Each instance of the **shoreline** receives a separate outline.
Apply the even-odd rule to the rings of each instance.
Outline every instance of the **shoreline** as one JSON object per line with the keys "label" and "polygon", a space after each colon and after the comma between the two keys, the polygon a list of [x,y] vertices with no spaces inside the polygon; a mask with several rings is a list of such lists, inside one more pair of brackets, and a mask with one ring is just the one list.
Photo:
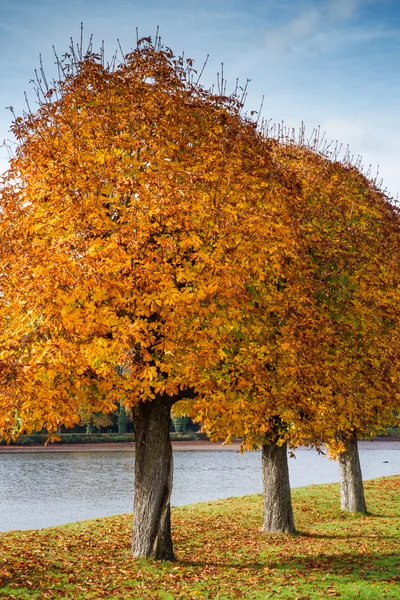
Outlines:
{"label": "shoreline", "polygon": [[[134,452],[135,448],[135,442],[100,442],[98,443],[87,443],[65,444],[56,443],[46,446],[41,445],[23,446],[12,445],[8,446],[4,445],[0,445],[0,454],[25,453],[48,453],[71,452],[114,452],[118,451],[127,452]],[[239,440],[226,445],[220,442],[212,442],[208,440],[183,440],[183,441],[171,441],[173,451],[224,451],[239,452],[241,443]],[[358,440],[362,447],[373,447],[378,450],[382,445],[397,443],[400,450],[400,437],[396,436],[382,436],[380,437],[375,437],[370,440]],[[299,447],[299,449],[306,449],[306,447]]]}
{"label": "shoreline", "polygon": [[[30,452],[34,453],[43,452],[49,453],[58,452],[89,452],[112,452],[116,451],[131,452],[135,451],[135,442],[107,442],[91,443],[61,444],[57,442],[47,446],[40,445],[24,446],[9,445],[11,446],[0,446],[0,453],[21,453]],[[233,442],[232,444],[223,446],[221,442],[214,443],[207,440],[184,440],[182,441],[172,441],[171,444],[174,451],[217,451],[226,450],[239,452],[241,442]]]}

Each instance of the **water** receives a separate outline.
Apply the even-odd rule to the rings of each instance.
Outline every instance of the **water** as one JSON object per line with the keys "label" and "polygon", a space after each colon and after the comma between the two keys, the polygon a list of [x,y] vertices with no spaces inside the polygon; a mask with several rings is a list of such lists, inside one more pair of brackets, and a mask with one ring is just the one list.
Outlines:
{"label": "water", "polygon": [[[134,451],[86,451],[46,452],[31,453],[0,453],[0,531],[19,529],[37,529],[82,520],[122,513],[132,512]],[[230,450],[208,451],[189,450],[174,452],[174,489],[171,504],[178,505],[261,492],[260,452],[248,452],[242,455]],[[300,448],[296,453],[296,459],[289,459],[290,474],[292,487],[339,481],[338,464],[310,450]],[[387,475],[400,474],[400,442],[360,442],[360,456],[364,479]]]}

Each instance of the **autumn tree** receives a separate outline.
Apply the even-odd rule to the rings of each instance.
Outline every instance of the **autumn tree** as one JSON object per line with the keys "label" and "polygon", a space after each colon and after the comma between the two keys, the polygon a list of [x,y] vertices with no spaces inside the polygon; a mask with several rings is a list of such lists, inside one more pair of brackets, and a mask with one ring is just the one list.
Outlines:
{"label": "autumn tree", "polygon": [[[274,299],[281,276],[281,263],[296,253],[283,194],[271,194],[269,159],[261,151],[265,144],[253,123],[242,115],[239,97],[215,95],[195,83],[191,63],[144,39],[119,65],[104,65],[101,56],[72,51],[58,62],[59,79],[49,84],[44,77],[38,81],[39,108],[15,119],[12,127],[18,145],[1,189],[0,238],[1,399],[0,434],[7,438],[46,427],[51,439],[61,424],[69,428],[79,422],[81,407],[91,413],[114,411],[121,401],[133,410],[136,443],[132,555],[162,559],[174,559],[170,522],[170,500],[172,485],[172,452],[169,436],[170,407],[183,398],[205,398],[211,390],[216,404],[225,398],[220,386],[221,364],[237,346],[241,321],[256,308],[254,297],[260,288]],[[228,393],[241,395],[240,378]]]}
{"label": "autumn tree", "polygon": [[332,455],[338,457],[341,475],[341,505],[344,510],[366,512],[356,437],[366,437],[380,432],[389,424],[397,422],[396,412],[399,407],[399,349],[400,345],[399,272],[396,258],[399,251],[399,212],[395,204],[354,166],[328,160],[300,149],[286,148],[282,160],[293,178],[293,172],[301,185],[304,201],[302,212],[296,217],[301,220],[313,267],[312,286],[321,320],[308,353],[310,364],[323,357],[323,361],[315,371],[316,379],[309,391],[318,406],[317,420],[320,430],[319,436],[328,446]]}
{"label": "autumn tree", "polygon": [[397,388],[398,277],[395,263],[399,219],[386,200],[353,171],[300,148],[288,148],[263,136],[243,114],[239,97],[215,95],[195,83],[191,63],[144,39],[118,66],[105,66],[99,56],[70,53],[59,62],[60,78],[51,84],[39,80],[39,109],[14,120],[13,130],[19,144],[1,189],[0,245],[1,393],[0,434],[8,438],[45,427],[51,435],[62,425],[74,426],[82,409],[92,413],[114,411],[120,402],[132,409],[136,436],[135,491],[132,547],[134,556],[174,559],[169,516],[172,481],[172,452],[169,436],[169,415],[176,402],[190,399],[190,415],[203,421],[213,437],[240,435],[246,447],[262,446],[265,493],[264,529],[278,531],[294,531],[285,445],[339,443],[381,424],[393,411],[386,398]]}
{"label": "autumn tree", "polygon": [[274,303],[260,290],[257,296],[258,318],[247,312],[243,322],[241,340],[236,356],[228,358],[224,366],[228,378],[241,379],[241,394],[235,397],[226,394],[223,402],[199,403],[195,400],[181,404],[181,411],[201,419],[210,435],[219,440],[234,435],[243,438],[243,448],[262,448],[262,467],[264,490],[264,531],[293,532],[295,528],[291,502],[287,460],[287,446],[328,444],[331,454],[338,456],[341,468],[341,505],[346,510],[366,511],[357,447],[357,436],[367,436],[380,431],[395,419],[398,408],[400,318],[399,305],[399,272],[397,261],[400,239],[398,209],[356,167],[331,160],[302,145],[277,143],[273,154],[269,142],[265,150],[274,160],[271,170],[285,195],[292,220],[292,230],[296,237],[296,258],[282,262],[282,274],[277,286],[279,296]]}
{"label": "autumn tree", "polygon": [[86,433],[93,433],[96,429],[100,432],[101,428],[108,427],[114,423],[109,413],[102,413],[97,412],[93,413],[86,410],[86,409],[83,405],[79,411],[80,419],[80,424],[86,426]]}
{"label": "autumn tree", "polygon": [[[235,436],[242,439],[242,450],[262,448],[262,469],[264,492],[264,509],[263,530],[271,532],[294,533],[295,528],[291,498],[287,457],[287,443],[294,447],[304,441],[304,433],[300,426],[305,420],[310,421],[315,417],[316,408],[307,396],[305,376],[300,374],[304,368],[310,374],[317,365],[308,363],[307,344],[313,329],[318,327],[320,317],[317,310],[312,288],[311,267],[300,220],[296,219],[302,200],[297,180],[287,176],[286,166],[281,162],[279,143],[264,137],[261,152],[264,175],[267,177],[269,193],[265,201],[270,211],[268,216],[273,219],[280,232],[279,241],[269,249],[270,258],[263,264],[264,274],[261,285],[248,287],[252,298],[251,309],[244,310],[232,325],[224,354],[218,366],[220,370],[206,396],[179,403],[175,410],[202,422],[212,440],[224,439],[228,442]],[[275,262],[276,278],[268,276],[271,260]],[[273,202],[279,205],[279,210],[271,208]],[[289,253],[288,238],[291,242]]]}

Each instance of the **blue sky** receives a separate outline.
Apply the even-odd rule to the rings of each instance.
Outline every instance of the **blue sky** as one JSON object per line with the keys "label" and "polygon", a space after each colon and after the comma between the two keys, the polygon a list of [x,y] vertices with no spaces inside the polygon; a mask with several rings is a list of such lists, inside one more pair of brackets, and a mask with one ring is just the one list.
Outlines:
{"label": "blue sky", "polygon": [[[95,47],[100,47],[102,38],[110,56],[117,47],[117,37],[126,53],[135,45],[137,26],[140,36],[154,35],[159,24],[162,41],[177,54],[183,52],[194,60],[200,70],[206,55],[211,55],[202,82],[207,85],[214,83],[222,61],[230,90],[238,77],[241,84],[250,79],[247,110],[257,110],[264,94],[263,116],[273,122],[284,122],[286,126],[298,128],[303,120],[308,132],[319,125],[328,140],[337,139],[355,155],[362,155],[365,168],[371,163],[373,175],[378,167],[385,186],[394,197],[400,193],[400,3],[396,0],[184,0],[67,0],[0,0],[0,141],[7,137],[12,115],[4,107],[12,105],[18,115],[23,111],[25,90],[34,105],[34,95],[29,82],[38,66],[41,52],[47,74],[52,74],[54,60],[52,44],[60,55],[67,51],[71,35],[77,41],[80,36],[80,22],[84,23],[86,41],[93,32]],[[0,147],[0,171],[7,168],[7,152]]]}

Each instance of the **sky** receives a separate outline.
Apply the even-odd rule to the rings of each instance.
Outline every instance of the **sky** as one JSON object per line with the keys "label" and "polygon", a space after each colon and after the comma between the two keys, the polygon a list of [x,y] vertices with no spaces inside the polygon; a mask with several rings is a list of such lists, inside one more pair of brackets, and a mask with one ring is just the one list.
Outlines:
{"label": "sky", "polygon": [[[100,48],[103,39],[109,57],[118,49],[118,39],[125,54],[136,45],[136,28],[140,37],[155,36],[158,27],[163,43],[177,53],[194,59],[196,68],[200,71],[207,56],[210,56],[201,82],[208,87],[215,83],[222,64],[228,92],[234,88],[237,78],[242,86],[249,80],[246,107],[248,111],[259,109],[264,95],[262,117],[271,124],[283,122],[285,127],[299,129],[304,122],[307,137],[318,127],[328,142],[338,140],[344,151],[348,146],[355,161],[360,156],[364,172],[371,166],[371,176],[384,180],[382,185],[393,198],[400,193],[400,2],[396,0],[168,0],[0,0],[0,143],[11,138],[9,130],[12,119],[8,106],[12,106],[18,116],[26,108],[24,96],[25,91],[34,109],[35,97],[30,81],[39,65],[40,53],[48,77],[55,75],[53,44],[59,56],[67,52],[71,37],[78,43],[82,21],[86,43],[92,33],[94,48]],[[7,152],[4,146],[0,148],[0,171],[7,169]]]}

